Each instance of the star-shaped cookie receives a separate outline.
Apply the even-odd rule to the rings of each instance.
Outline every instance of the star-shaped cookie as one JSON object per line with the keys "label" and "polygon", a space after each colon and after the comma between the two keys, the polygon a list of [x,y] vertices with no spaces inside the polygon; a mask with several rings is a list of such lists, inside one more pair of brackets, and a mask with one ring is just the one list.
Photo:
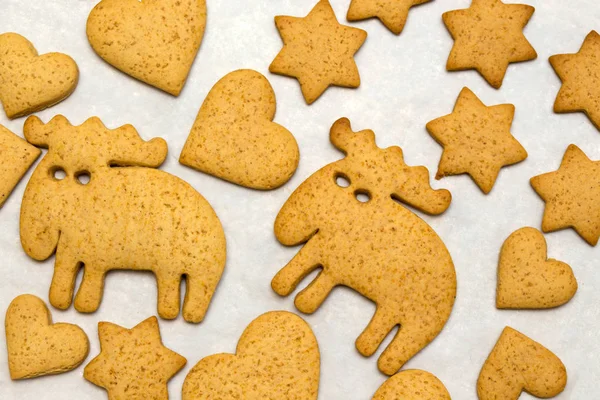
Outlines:
{"label": "star-shaped cookie", "polygon": [[409,11],[411,7],[431,1],[432,0],[352,0],[347,15],[347,21],[358,21],[370,18],[376,17],[391,31],[398,36],[401,33],[406,23]]}
{"label": "star-shaped cookie", "polygon": [[366,39],[367,33],[363,30],[339,24],[328,0],[320,0],[305,18],[286,16],[275,16],[275,23],[285,45],[270,65],[269,71],[276,74],[294,77],[299,81],[304,98],[308,104],[312,103],[331,85],[354,88],[360,86],[360,79],[358,69],[353,57]]}
{"label": "star-shaped cookie", "polygon": [[574,54],[558,54],[550,57],[549,62],[563,83],[554,104],[554,111],[558,113],[576,112],[581,111],[585,112],[596,128],[600,129],[600,35],[592,30],[587,36],[579,52]]}
{"label": "star-shaped cookie", "polygon": [[106,389],[110,400],[145,399],[168,399],[167,383],[186,363],[186,359],[178,354],[166,348],[162,343],[158,325],[157,317],[150,317],[130,330],[108,322],[100,322],[98,328],[101,347],[101,353],[84,368],[84,378],[97,385]]}
{"label": "star-shaped cookie", "polygon": [[509,63],[527,61],[537,58],[537,53],[525,37],[522,31],[534,12],[534,7],[521,4],[505,4],[499,0],[473,0],[471,6],[467,9],[453,10],[443,14],[443,21],[455,41],[447,62],[447,71],[454,71],[475,69],[484,77],[489,84],[495,88],[499,88],[503,81]]}
{"label": "star-shaped cookie", "polygon": [[436,179],[440,179],[445,176],[461,174],[465,173],[469,174],[482,191],[486,194],[490,192],[502,167],[514,164],[524,160],[527,156],[527,152],[522,146],[512,135],[510,131],[515,109],[512,104],[502,104],[489,107],[482,103],[472,91],[465,87],[460,93],[452,113],[429,122],[426,127],[431,135],[444,149],[438,168]]}
{"label": "star-shaped cookie", "polygon": [[600,235],[600,161],[591,161],[584,152],[574,145],[569,145],[563,157],[560,168],[556,171],[536,176],[531,179],[531,185],[538,194],[546,203],[541,229],[545,232],[551,232],[566,228],[573,228],[585,240],[591,245],[595,246],[598,242]]}

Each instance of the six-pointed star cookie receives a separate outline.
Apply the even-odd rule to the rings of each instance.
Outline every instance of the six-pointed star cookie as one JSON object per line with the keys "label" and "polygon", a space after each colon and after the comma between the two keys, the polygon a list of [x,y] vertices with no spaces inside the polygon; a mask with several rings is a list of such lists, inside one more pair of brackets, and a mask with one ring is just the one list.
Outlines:
{"label": "six-pointed star cookie", "polygon": [[551,56],[549,61],[562,82],[562,86],[554,104],[554,112],[561,113],[582,111],[586,113],[596,128],[600,129],[600,35],[592,30],[587,36],[579,52],[574,54],[562,54]]}
{"label": "six-pointed star cookie", "polygon": [[186,359],[178,354],[168,349],[162,344],[158,324],[156,317],[150,317],[130,330],[108,322],[100,322],[98,326],[101,349],[101,353],[84,368],[84,378],[97,385],[106,389],[110,400],[145,399],[168,399],[167,382],[186,364]]}
{"label": "six-pointed star cookie", "polygon": [[472,91],[465,87],[460,93],[452,113],[429,122],[426,127],[428,131],[433,137],[444,149],[438,168],[436,180],[446,176],[468,173],[483,192],[487,194],[492,188],[501,168],[524,160],[527,156],[527,152],[512,135],[510,131],[515,109],[512,104],[502,104],[489,107],[482,103]]}
{"label": "six-pointed star cookie", "polygon": [[534,177],[530,181],[533,188],[546,203],[541,230],[545,232],[551,232],[569,227],[574,228],[579,235],[591,245],[595,246],[600,236],[600,161],[592,161],[576,145],[569,145],[563,157],[559,170]]}
{"label": "six-pointed star cookie", "polygon": [[286,16],[275,16],[275,23],[285,45],[268,68],[272,73],[294,77],[299,81],[304,98],[308,104],[312,103],[331,85],[355,88],[360,85],[360,79],[357,67],[353,57],[367,37],[367,33],[363,30],[339,24],[328,0],[320,0],[305,18],[301,18]]}
{"label": "six-pointed star cookie", "polygon": [[347,15],[347,21],[357,21],[375,17],[379,19],[390,31],[397,35],[401,33],[406,23],[409,11],[411,7],[425,3],[432,0],[352,0]]}
{"label": "six-pointed star cookie", "polygon": [[537,58],[537,53],[521,32],[534,12],[534,7],[521,4],[505,4],[499,0],[473,0],[471,6],[467,9],[450,11],[443,14],[443,21],[455,41],[447,62],[447,70],[452,71],[475,69],[495,88],[499,88],[502,84],[509,63],[531,60]]}

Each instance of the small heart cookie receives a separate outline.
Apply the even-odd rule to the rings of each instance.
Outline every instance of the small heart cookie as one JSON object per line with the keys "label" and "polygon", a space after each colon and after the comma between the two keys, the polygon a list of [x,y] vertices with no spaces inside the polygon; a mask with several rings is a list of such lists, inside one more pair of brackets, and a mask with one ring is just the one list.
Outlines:
{"label": "small heart cookie", "polygon": [[89,349],[89,344],[87,336],[81,328],[75,325],[63,323],[52,324],[50,312],[42,300],[35,296],[26,294],[16,297],[11,303],[6,313],[5,324],[9,368],[11,379],[15,380],[32,378],[44,375],[58,374],[72,370],[81,364],[87,356]]}
{"label": "small heart cookie", "polygon": [[571,267],[565,263],[552,259],[547,259],[547,247],[544,235],[535,228],[525,227],[516,231],[509,236],[502,246],[498,268],[496,307],[500,309],[537,309],[557,307],[568,302],[576,293],[578,286]]}
{"label": "small heart cookie", "polygon": [[567,382],[567,374],[565,366],[556,355],[538,343],[510,327],[505,327],[498,341],[483,366],[477,382],[477,392],[480,400],[517,400],[523,391],[540,398],[548,398],[556,396],[564,390]]}
{"label": "small heart cookie", "polygon": [[79,72],[75,61],[70,57],[61,53],[50,53],[39,56],[33,45],[24,37],[15,33],[5,33],[0,36],[0,100],[8,117],[12,119],[23,116],[42,110],[58,103],[68,97],[74,90],[78,82]]}
{"label": "small heart cookie", "polygon": [[101,0],[89,14],[86,27],[88,40],[95,52],[107,62],[123,72],[135,78],[176,96],[181,92],[202,40],[206,23],[206,0]]}
{"label": "small heart cookie", "polygon": [[282,311],[275,311],[261,315],[250,324],[243,333],[238,343],[236,354],[216,354],[200,360],[187,376],[184,382],[182,393],[182,400],[219,399],[260,399],[313,400],[317,399],[320,368],[320,354],[316,339],[307,323],[295,314]]}
{"label": "small heart cookie", "polygon": [[294,137],[287,129],[273,122],[276,109],[276,101],[274,92],[268,80],[261,74],[252,70],[238,70],[228,74],[215,84],[204,101],[180,157],[180,163],[239,185],[256,189],[267,190],[277,188],[289,180],[298,166],[299,156],[298,146]]}
{"label": "small heart cookie", "polygon": [[441,381],[431,373],[420,370],[405,370],[398,373],[387,380],[384,383],[377,391],[371,400],[451,400],[449,393]]}

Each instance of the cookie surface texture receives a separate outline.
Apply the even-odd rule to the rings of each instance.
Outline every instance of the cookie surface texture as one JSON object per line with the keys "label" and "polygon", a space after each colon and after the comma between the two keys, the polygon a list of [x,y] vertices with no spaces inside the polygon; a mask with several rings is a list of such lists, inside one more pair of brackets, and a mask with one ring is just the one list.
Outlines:
{"label": "cookie surface texture", "polygon": [[542,225],[543,232],[551,232],[567,228],[572,228],[585,240],[592,246],[597,245],[600,234],[600,161],[591,161],[584,152],[574,145],[569,145],[563,157],[560,168],[556,171],[536,176],[530,179],[532,187],[545,202],[545,207]]}
{"label": "cookie surface texture", "polygon": [[0,179],[0,209],[14,188],[25,174],[29,168],[39,156],[41,151],[10,131],[0,124],[0,175],[3,179]]}
{"label": "cookie surface texture", "polygon": [[388,379],[377,391],[371,400],[451,400],[449,393],[441,381],[431,373],[419,370],[404,370]]}
{"label": "cookie surface texture", "polygon": [[367,38],[367,31],[339,24],[328,0],[320,0],[305,18],[286,16],[275,16],[275,24],[285,45],[268,68],[271,73],[294,77],[299,81],[303,95],[307,103],[312,104],[330,85],[353,88],[360,86],[360,78],[357,66],[353,57]]}
{"label": "cookie surface texture", "polygon": [[567,375],[566,368],[557,356],[543,346],[510,327],[505,327],[498,341],[486,361],[480,373],[477,384],[477,392],[480,400],[517,400],[523,391],[540,398],[549,398],[557,395],[564,390],[567,382]]}
{"label": "cookie surface texture", "polygon": [[514,232],[507,238],[502,247],[498,266],[496,306],[501,309],[540,309],[557,307],[568,302],[576,293],[578,286],[571,267],[563,262],[547,258],[547,247],[544,235],[535,228],[525,227]]}
{"label": "cookie surface texture", "polygon": [[489,107],[482,103],[472,91],[464,87],[458,98],[452,113],[429,122],[426,127],[430,134],[444,149],[438,168],[436,179],[440,179],[446,176],[468,173],[481,190],[486,194],[490,192],[502,167],[514,164],[523,161],[527,156],[527,152],[512,135],[510,130],[515,111],[515,107],[511,104],[502,104]]}
{"label": "cookie surface texture", "polygon": [[292,313],[281,311],[264,313],[249,324],[243,333],[237,345],[236,354],[217,354],[202,359],[189,373],[184,382],[182,394],[182,400],[221,399],[317,400],[320,365],[320,356],[317,341],[311,329],[303,319]]}
{"label": "cookie surface texture", "polygon": [[180,156],[180,162],[185,165],[240,185],[247,187],[264,190],[274,189],[282,185],[290,179],[298,166],[299,158],[298,146],[294,137],[286,128],[273,122],[276,108],[275,94],[268,80],[261,74],[252,70],[239,70],[230,73],[217,82],[204,101]]}
{"label": "cookie surface texture", "polygon": [[97,117],[90,118],[81,125],[73,126],[64,116],[57,116],[45,125],[36,117],[29,117],[23,129],[28,142],[50,149],[35,170],[26,188],[21,208],[20,225],[21,243],[27,254],[37,260],[46,260],[56,251],[55,267],[50,292],[50,302],[55,307],[66,310],[71,304],[78,269],[84,267],[84,275],[75,300],[75,308],[82,312],[93,312],[98,308],[102,297],[105,273],[117,269],[148,270],[154,272],[158,287],[158,314],[167,319],[176,318],[180,310],[180,284],[182,277],[186,276],[186,293],[183,306],[183,317],[190,322],[201,322],[223,270],[225,261],[225,237],[219,220],[208,202],[186,182],[170,174],[156,169],[168,155],[166,142],[159,138],[144,142],[131,124],[110,131]]}
{"label": "cookie surface texture", "polygon": [[446,323],[453,306],[456,290],[456,276],[451,257],[442,241],[427,223],[395,200],[430,214],[441,214],[450,205],[451,195],[447,190],[433,190],[429,185],[429,175],[426,167],[409,167],[404,163],[402,150],[398,147],[383,149],[377,147],[373,130],[353,132],[349,120],[342,118],[333,125],[330,132],[331,142],[346,154],[345,158],[324,167],[316,172],[298,187],[281,209],[275,221],[275,235],[282,244],[290,246],[306,243],[297,254],[272,280],[272,289],[281,296],[288,296],[305,276],[321,267],[319,275],[295,299],[296,308],[305,313],[311,313],[317,310],[334,287],[340,285],[350,287],[377,304],[376,311],[370,323],[356,341],[357,351],[366,356],[371,356],[394,327],[400,326],[398,332],[378,360],[379,370],[391,376],[407,361],[436,337]]}
{"label": "cookie surface texture", "polygon": [[6,340],[10,375],[12,380],[26,379],[46,375],[65,373],[74,369],[81,364],[88,355],[89,345],[87,336],[81,328],[75,325],[64,323],[53,323],[49,310],[41,299],[32,295],[20,295],[11,302],[6,313],[5,322]]}
{"label": "cookie surface texture", "polygon": [[446,65],[448,71],[458,71],[472,69],[477,70],[492,87],[499,88],[502,84],[509,63],[527,61],[537,58],[537,54],[522,32],[534,12],[534,7],[521,4],[506,4],[499,0],[473,0],[469,9],[453,10],[443,14],[443,21],[455,41]]}
{"label": "cookie surface texture", "polygon": [[84,378],[96,385],[106,389],[109,400],[127,400],[134,399],[165,400],[169,398],[167,385],[169,380],[186,365],[186,359],[163,345],[156,316],[150,317],[130,330],[108,322],[99,322],[98,329],[101,351],[84,369]]}
{"label": "cookie surface texture", "polygon": [[589,118],[598,130],[600,127],[600,35],[592,30],[587,36],[579,52],[574,54],[561,54],[551,56],[549,60],[556,73],[563,82],[554,104],[554,111],[558,113],[576,112],[583,111]]}
{"label": "cookie surface texture", "polygon": [[203,38],[207,13],[205,0],[102,0],[92,10],[87,21],[87,34],[88,40],[95,52],[107,62],[123,72],[137,79],[160,89],[174,96],[178,96],[184,85]]}
{"label": "cookie surface texture", "polygon": [[401,33],[406,23],[410,8],[416,5],[419,5],[432,0],[352,0],[347,15],[347,21],[358,21],[370,18],[376,17],[391,31],[398,36]]}
{"label": "cookie surface texture", "polygon": [[7,116],[11,119],[27,115],[47,108],[58,103],[68,97],[76,88],[79,77],[79,73],[77,65],[71,57],[61,53],[50,53],[39,55],[31,42],[19,34],[13,33],[5,33],[0,35],[0,98]]}

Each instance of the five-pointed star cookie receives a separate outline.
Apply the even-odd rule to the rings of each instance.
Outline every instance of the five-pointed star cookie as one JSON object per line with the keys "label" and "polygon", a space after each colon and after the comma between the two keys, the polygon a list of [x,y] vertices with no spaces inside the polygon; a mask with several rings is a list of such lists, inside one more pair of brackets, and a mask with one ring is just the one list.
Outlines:
{"label": "five-pointed star cookie", "polygon": [[546,203],[542,225],[542,229],[545,233],[571,227],[585,240],[591,245],[595,246],[600,236],[600,161],[592,161],[576,145],[570,145],[564,155],[560,167],[557,171],[547,173],[534,177],[530,181],[533,188]]}
{"label": "five-pointed star cookie", "polygon": [[469,174],[482,191],[487,194],[492,188],[501,168],[524,160],[527,156],[527,152],[512,135],[510,131],[515,109],[512,104],[502,104],[489,107],[482,103],[472,91],[465,87],[460,93],[452,113],[429,122],[426,126],[427,130],[444,149],[438,168],[436,180],[445,176],[465,173]]}
{"label": "five-pointed star cookie", "polygon": [[579,52],[574,54],[562,54],[551,56],[549,61],[562,82],[562,86],[554,104],[554,111],[560,113],[581,111],[585,112],[596,128],[600,129],[600,35],[592,30],[587,36]]}
{"label": "five-pointed star cookie", "polygon": [[397,35],[401,33],[406,23],[409,11],[411,7],[425,3],[432,0],[352,0],[347,15],[347,21],[357,21],[375,17],[379,19],[390,31]]}
{"label": "five-pointed star cookie", "polygon": [[312,103],[331,85],[355,88],[360,85],[360,79],[357,67],[353,57],[365,41],[367,34],[364,30],[339,24],[328,0],[320,0],[305,18],[285,16],[275,16],[275,23],[285,45],[268,68],[272,73],[294,77],[299,81],[304,98],[308,104]]}
{"label": "five-pointed star cookie", "polygon": [[475,69],[495,88],[500,88],[509,63],[531,60],[537,58],[537,53],[525,37],[522,31],[534,12],[534,7],[521,4],[505,4],[499,0],[473,0],[471,6],[467,9],[450,11],[443,14],[443,21],[455,41],[447,62],[447,70],[452,71]]}
{"label": "five-pointed star cookie", "polygon": [[110,400],[152,399],[157,400],[168,399],[167,383],[186,363],[186,359],[178,354],[166,348],[162,343],[158,325],[157,317],[150,317],[130,330],[108,322],[100,322],[98,326],[101,349],[101,353],[84,368],[84,378],[97,385],[106,389]]}

